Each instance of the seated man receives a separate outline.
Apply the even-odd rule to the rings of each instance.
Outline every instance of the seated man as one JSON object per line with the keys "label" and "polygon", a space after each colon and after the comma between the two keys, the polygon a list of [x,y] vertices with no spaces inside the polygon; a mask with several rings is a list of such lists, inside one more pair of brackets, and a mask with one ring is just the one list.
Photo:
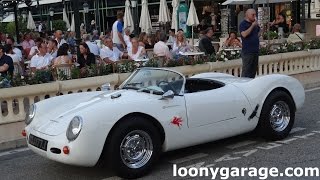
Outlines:
{"label": "seated man", "polygon": [[2,77],[4,77],[8,75],[12,76],[13,74],[14,67],[12,58],[6,55],[5,52],[4,45],[3,47],[0,43],[0,73]]}
{"label": "seated man", "polygon": [[127,55],[119,50],[118,48],[113,46],[113,42],[111,38],[105,38],[104,45],[105,43],[105,47],[101,49],[100,54],[100,58],[107,64],[113,63],[120,60],[124,57],[127,57]]}
{"label": "seated man", "polygon": [[199,49],[207,55],[210,55],[215,54],[215,50],[211,43],[213,34],[214,34],[213,30],[210,28],[209,28],[204,31],[205,34],[201,40],[200,39],[199,45]]}
{"label": "seated man", "polygon": [[167,38],[165,33],[161,32],[159,36],[159,40],[154,46],[154,50],[153,50],[155,55],[161,57],[166,57],[166,59],[172,59],[172,55],[170,51],[168,46],[166,44]]}
{"label": "seated man", "polygon": [[37,70],[49,69],[48,68],[50,64],[53,59],[53,57],[48,53],[47,52],[47,45],[43,42],[41,43],[40,43],[38,47],[39,53],[33,56],[30,63],[30,67],[32,72],[35,72]]}
{"label": "seated man", "polygon": [[304,40],[304,35],[300,33],[301,28],[300,24],[296,24],[293,26],[292,35],[291,33],[287,39],[288,44],[289,43],[293,43],[300,42]]}

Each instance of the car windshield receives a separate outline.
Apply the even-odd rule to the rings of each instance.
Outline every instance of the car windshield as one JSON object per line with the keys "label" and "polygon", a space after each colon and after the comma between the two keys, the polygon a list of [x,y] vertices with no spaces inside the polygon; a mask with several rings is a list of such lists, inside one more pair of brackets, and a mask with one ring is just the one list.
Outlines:
{"label": "car windshield", "polygon": [[170,90],[172,90],[173,91],[175,95],[179,95],[183,86],[184,78],[181,74],[169,70],[161,69],[157,69],[143,68],[135,71],[129,78],[122,87],[122,89],[132,89],[143,92],[152,93],[154,94],[161,95],[166,92]]}

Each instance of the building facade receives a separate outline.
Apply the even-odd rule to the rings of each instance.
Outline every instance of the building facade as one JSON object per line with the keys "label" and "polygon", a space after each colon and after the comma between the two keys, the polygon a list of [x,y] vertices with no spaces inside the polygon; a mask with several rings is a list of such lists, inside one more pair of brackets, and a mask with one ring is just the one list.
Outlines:
{"label": "building facade", "polygon": [[[85,24],[88,26],[92,20],[95,20],[98,30],[105,32],[108,28],[109,30],[116,19],[116,15],[118,11],[124,11],[125,0],[79,0],[80,17],[80,22]],[[230,17],[228,17],[228,30],[237,31],[239,22],[243,13],[239,14],[244,7],[237,5],[238,6],[233,5],[226,7],[220,5],[226,0],[194,0],[200,22],[210,23],[215,26],[216,31],[221,31],[221,9],[230,8]],[[284,12],[287,16],[287,23],[291,26],[296,23],[300,23],[306,18],[316,18],[320,19],[320,0],[299,0],[283,3],[279,0],[279,3],[275,4],[270,4],[270,22],[274,19],[279,12]],[[58,19],[62,19],[63,8],[65,8],[70,21],[73,13],[72,5],[70,0],[39,0],[39,4],[34,0],[32,5],[28,10],[31,10],[35,21],[46,21],[52,19],[56,20]],[[159,28],[159,24],[157,22],[159,11],[159,0],[148,0],[150,16],[151,16],[152,24],[155,30]],[[27,7],[23,2],[19,7],[20,12],[27,10]],[[86,1],[89,6],[89,11],[85,12],[83,9],[83,5]],[[49,11],[51,7],[54,9],[54,16],[50,18]],[[141,11],[141,0],[138,0],[138,15]],[[171,0],[167,0],[169,10],[172,12]],[[191,0],[186,0],[185,3],[189,4]],[[266,5],[258,5],[262,7]],[[140,17],[134,17],[136,18],[140,19]]]}

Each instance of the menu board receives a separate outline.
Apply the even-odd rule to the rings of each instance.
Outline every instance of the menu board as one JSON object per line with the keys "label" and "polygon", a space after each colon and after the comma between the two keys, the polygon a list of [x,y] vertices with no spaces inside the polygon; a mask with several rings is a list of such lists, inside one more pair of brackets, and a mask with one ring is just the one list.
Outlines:
{"label": "menu board", "polygon": [[156,34],[154,33],[158,30],[160,30],[159,15],[151,15],[151,22],[152,28],[151,33],[154,34]]}

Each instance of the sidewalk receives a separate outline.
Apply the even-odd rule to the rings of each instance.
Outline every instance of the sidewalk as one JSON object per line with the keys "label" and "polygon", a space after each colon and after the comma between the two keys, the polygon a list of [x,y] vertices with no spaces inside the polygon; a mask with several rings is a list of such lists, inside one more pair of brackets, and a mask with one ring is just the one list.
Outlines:
{"label": "sidewalk", "polygon": [[320,87],[320,71],[314,71],[316,72],[305,73],[293,75],[291,76],[299,80],[303,85],[305,89],[309,89],[317,87]]}
{"label": "sidewalk", "polygon": [[[291,76],[299,80],[303,85],[305,89],[309,89],[317,87],[320,87],[320,71],[318,71],[314,72],[306,73],[293,75]],[[22,147],[26,146],[26,144],[25,137],[24,139],[21,135],[21,139],[14,140],[6,142],[0,142],[0,152],[3,151],[10,149],[19,148],[17,147]],[[24,122],[17,122],[19,123],[14,123],[10,124],[2,125],[3,127],[0,126],[0,137],[3,137],[6,132],[11,131],[17,131],[21,132],[24,126]]]}

